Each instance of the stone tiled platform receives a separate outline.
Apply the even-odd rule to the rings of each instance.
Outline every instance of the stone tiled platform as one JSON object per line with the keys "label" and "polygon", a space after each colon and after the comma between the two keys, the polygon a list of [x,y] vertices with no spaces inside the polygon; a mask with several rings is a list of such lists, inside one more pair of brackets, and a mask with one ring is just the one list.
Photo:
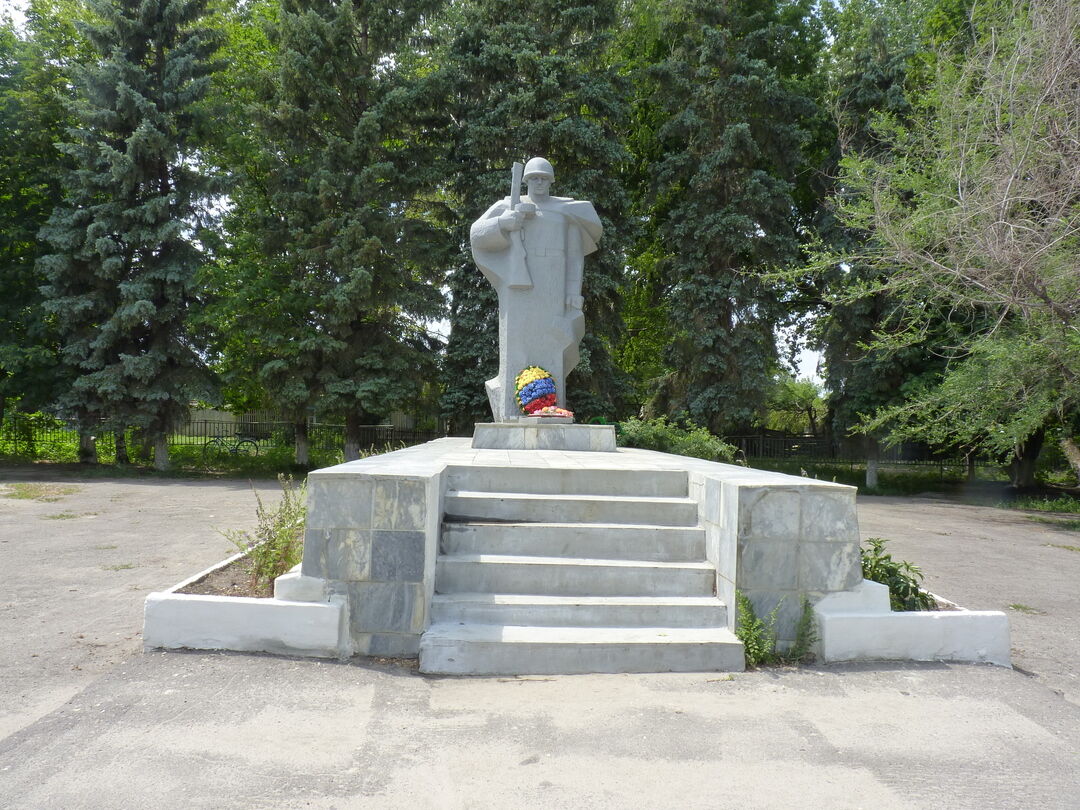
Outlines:
{"label": "stone tiled platform", "polygon": [[[861,581],[853,487],[642,450],[620,449],[608,452],[540,449],[528,450],[473,448],[471,440],[450,438],[317,471],[309,477],[309,508],[302,575],[327,580],[330,591],[348,598],[350,639],[355,653],[411,657],[419,652],[421,637],[432,623],[435,577],[444,536],[444,514],[465,504],[484,503],[484,521],[512,520],[510,509],[525,509],[526,520],[548,520],[553,532],[568,532],[597,548],[608,548],[635,524],[650,516],[640,508],[651,499],[666,510],[683,508],[667,501],[688,500],[693,512],[666,521],[677,527],[693,521],[703,534],[704,560],[714,584],[711,592],[727,606],[733,606],[736,581],[763,615],[779,604],[780,643],[791,642],[804,595],[814,600],[828,593],[847,590]],[[576,518],[595,522],[585,537],[544,517],[544,498],[558,495],[573,497]],[[620,499],[633,500],[633,520],[620,518]],[[461,488],[499,493],[483,501]],[[726,612],[727,630],[733,626],[734,610]],[[516,563],[499,569],[513,573]]]}

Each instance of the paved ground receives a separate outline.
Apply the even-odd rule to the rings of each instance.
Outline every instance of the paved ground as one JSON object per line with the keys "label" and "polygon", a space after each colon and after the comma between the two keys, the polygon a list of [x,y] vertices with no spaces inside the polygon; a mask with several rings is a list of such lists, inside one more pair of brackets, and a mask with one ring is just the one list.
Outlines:
{"label": "paved ground", "polygon": [[[1080,808],[1080,691],[1075,673],[1080,654],[1080,553],[1054,546],[1080,544],[1080,536],[1037,524],[1020,515],[926,499],[873,498],[859,504],[863,535],[890,537],[895,554],[923,565],[930,588],[971,607],[1027,606],[1038,613],[1009,612],[1018,670],[966,665],[882,665],[773,670],[735,675],[580,676],[552,678],[437,678],[364,660],[343,663],[209,653],[141,653],[142,598],[224,557],[230,546],[214,529],[250,526],[255,501],[246,482],[83,479],[59,482],[81,487],[53,502],[0,498],[0,552],[6,584],[0,595],[0,696],[0,808],[248,808],[779,807]],[[0,484],[29,480],[27,470],[0,471]]]}

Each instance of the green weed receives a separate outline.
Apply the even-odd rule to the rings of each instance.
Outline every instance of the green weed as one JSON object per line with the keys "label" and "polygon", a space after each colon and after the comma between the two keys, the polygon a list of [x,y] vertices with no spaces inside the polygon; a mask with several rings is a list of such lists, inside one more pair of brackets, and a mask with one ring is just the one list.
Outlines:
{"label": "green weed", "polygon": [[1031,496],[1019,497],[1013,500],[997,504],[1001,508],[1050,512],[1071,513],[1080,514],[1080,499],[1064,494],[1054,498]]}
{"label": "green weed", "polygon": [[758,617],[749,598],[740,591],[736,591],[737,616],[736,625],[736,635],[743,644],[746,666],[750,668],[777,662],[778,656],[776,651],[777,637],[776,623],[782,600],[763,618]]}
{"label": "green weed", "polygon": [[129,563],[124,563],[120,564],[106,566],[102,566],[102,570],[113,571],[117,571],[133,569],[136,565]]}
{"label": "green weed", "polygon": [[1080,531],[1080,519],[1061,519],[1049,518],[1038,516],[1027,516],[1029,520],[1054,527],[1059,529],[1071,531]]}
{"label": "green weed", "polygon": [[1025,604],[1021,603],[1013,603],[1008,605],[1008,608],[1017,612],[1023,613],[1027,615],[1045,615],[1045,612]]}
{"label": "green weed", "polygon": [[1074,552],[1080,552],[1080,546],[1069,545],[1061,544],[1057,544],[1047,543],[1046,546]]}
{"label": "green weed", "polygon": [[3,497],[22,500],[34,500],[42,502],[57,502],[63,497],[79,491],[81,487],[74,485],[68,485],[40,482],[18,482],[6,484],[6,491],[0,493]]}
{"label": "green weed", "polygon": [[937,606],[933,598],[921,589],[922,571],[911,562],[894,560],[885,549],[886,539],[876,537],[867,539],[867,546],[861,549],[863,578],[887,585],[889,589],[891,608],[896,611],[934,610]]}
{"label": "green weed", "polygon": [[780,653],[777,648],[777,624],[779,611],[783,603],[783,597],[764,618],[758,618],[751,601],[742,591],[736,591],[737,620],[736,625],[736,636],[743,642],[746,666],[750,668],[773,664],[797,664],[813,660],[812,649],[818,639],[815,619],[811,603],[805,596],[802,600],[802,612],[796,627],[796,638],[787,653]]}
{"label": "green weed", "polygon": [[47,515],[43,515],[41,519],[54,520],[63,520],[74,519],[80,516],[75,513],[69,512],[63,512]]}
{"label": "green weed", "polygon": [[246,531],[230,530],[221,533],[252,560],[252,587],[268,586],[277,577],[285,573],[301,560],[306,507],[306,482],[296,486],[290,476],[279,475],[278,479],[282,489],[282,498],[275,507],[268,507],[255,490],[257,525],[254,535]]}

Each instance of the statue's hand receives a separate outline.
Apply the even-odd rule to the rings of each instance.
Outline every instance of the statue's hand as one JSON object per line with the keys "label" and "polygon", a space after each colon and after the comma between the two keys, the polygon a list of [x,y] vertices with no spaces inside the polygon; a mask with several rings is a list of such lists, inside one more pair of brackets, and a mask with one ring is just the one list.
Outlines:
{"label": "statue's hand", "polygon": [[584,298],[581,296],[576,296],[572,295],[566,297],[566,308],[573,310],[583,310]]}
{"label": "statue's hand", "polygon": [[505,232],[512,232],[520,230],[523,226],[525,217],[525,213],[514,211],[509,211],[500,215],[498,219],[501,230]]}

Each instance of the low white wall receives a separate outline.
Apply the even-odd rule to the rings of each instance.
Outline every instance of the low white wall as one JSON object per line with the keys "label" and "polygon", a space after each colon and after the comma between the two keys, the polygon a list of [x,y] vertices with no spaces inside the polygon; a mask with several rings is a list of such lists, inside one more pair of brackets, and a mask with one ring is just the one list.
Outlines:
{"label": "low white wall", "polygon": [[1006,615],[999,611],[980,611],[964,610],[894,612],[889,609],[888,586],[866,580],[850,591],[827,595],[814,606],[819,634],[818,655],[825,662],[876,660],[952,661],[989,663],[1011,667],[1009,626]]}
{"label": "low white wall", "polygon": [[[167,591],[148,594],[144,606],[143,642],[145,649],[163,648],[216,649],[300,655],[314,657],[348,657],[353,653],[348,631],[347,601],[343,596],[323,597],[317,601],[183,594],[176,592],[218,569],[226,566],[243,554],[237,554],[179,583]],[[298,572],[282,577],[295,589]]]}
{"label": "low white wall", "polygon": [[346,657],[352,653],[348,648],[344,622],[345,600],[340,596],[323,603],[290,602],[274,599],[196,595],[157,592],[149,594],[145,602],[143,635],[145,648],[225,649],[229,650],[279,653],[319,657]]}

